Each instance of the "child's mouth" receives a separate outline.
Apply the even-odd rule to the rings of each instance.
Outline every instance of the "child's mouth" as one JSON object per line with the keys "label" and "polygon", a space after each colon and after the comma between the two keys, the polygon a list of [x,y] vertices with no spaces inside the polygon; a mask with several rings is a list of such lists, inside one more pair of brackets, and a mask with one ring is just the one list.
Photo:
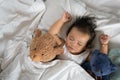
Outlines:
{"label": "child's mouth", "polygon": [[69,51],[73,51],[75,49],[69,46],[67,47]]}

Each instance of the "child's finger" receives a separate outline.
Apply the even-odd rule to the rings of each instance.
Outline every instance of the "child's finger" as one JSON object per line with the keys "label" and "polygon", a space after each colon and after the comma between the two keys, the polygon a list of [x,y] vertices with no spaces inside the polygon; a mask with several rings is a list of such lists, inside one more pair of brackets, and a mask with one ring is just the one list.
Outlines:
{"label": "child's finger", "polygon": [[66,16],[69,17],[71,17],[71,14],[67,12],[66,11]]}
{"label": "child's finger", "polygon": [[101,34],[100,37],[100,42],[103,44],[108,44],[109,42],[109,36],[106,34]]}

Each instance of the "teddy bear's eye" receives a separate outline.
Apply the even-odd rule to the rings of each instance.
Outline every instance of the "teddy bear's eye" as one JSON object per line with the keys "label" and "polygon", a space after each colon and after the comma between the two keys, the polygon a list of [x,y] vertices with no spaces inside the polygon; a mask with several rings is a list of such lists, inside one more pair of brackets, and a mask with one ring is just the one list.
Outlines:
{"label": "teddy bear's eye", "polygon": [[54,48],[57,48],[59,46],[55,45]]}
{"label": "teddy bear's eye", "polygon": [[36,50],[36,48],[33,49]]}
{"label": "teddy bear's eye", "polygon": [[33,58],[37,57],[35,56],[37,55],[33,55]]}
{"label": "teddy bear's eye", "polygon": [[43,53],[42,56],[44,55]]}

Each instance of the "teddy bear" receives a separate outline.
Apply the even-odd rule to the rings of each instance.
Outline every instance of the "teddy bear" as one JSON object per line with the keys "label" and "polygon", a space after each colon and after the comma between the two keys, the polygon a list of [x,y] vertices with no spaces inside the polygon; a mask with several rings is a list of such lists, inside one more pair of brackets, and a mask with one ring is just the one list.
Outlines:
{"label": "teddy bear", "polygon": [[43,34],[41,30],[40,29],[36,29],[34,33],[35,33],[35,35],[32,39],[31,43],[30,44],[30,59],[31,57],[32,61],[39,62],[46,62],[51,61],[58,55],[64,52],[63,48],[64,42],[64,40],[59,37],[57,36],[59,35],[54,35],[54,36],[49,33],[48,32]]}

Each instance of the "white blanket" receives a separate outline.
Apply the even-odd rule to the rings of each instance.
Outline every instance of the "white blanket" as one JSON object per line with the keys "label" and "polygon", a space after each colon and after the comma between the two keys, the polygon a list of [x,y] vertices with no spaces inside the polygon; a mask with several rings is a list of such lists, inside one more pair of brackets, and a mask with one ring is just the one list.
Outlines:
{"label": "white blanket", "polygon": [[1,72],[0,76],[0,80],[75,80],[73,79],[78,80],[94,80],[84,69],[77,64],[71,61],[63,60],[55,60],[51,62],[46,63],[36,62],[36,63],[31,60],[29,56],[29,47],[28,49],[24,47],[21,52],[21,53],[17,55],[13,62],[9,64],[9,66]]}

